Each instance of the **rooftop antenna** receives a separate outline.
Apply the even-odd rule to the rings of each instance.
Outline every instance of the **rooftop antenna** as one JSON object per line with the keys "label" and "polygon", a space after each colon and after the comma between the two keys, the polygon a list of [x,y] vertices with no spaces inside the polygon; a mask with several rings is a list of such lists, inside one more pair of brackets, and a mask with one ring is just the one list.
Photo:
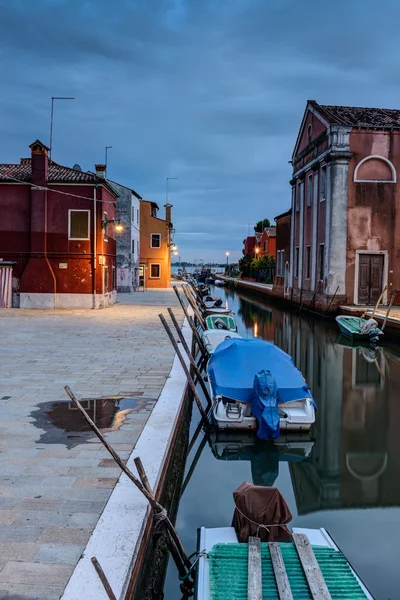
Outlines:
{"label": "rooftop antenna", "polygon": [[108,152],[109,149],[113,148],[113,146],[105,146],[105,177],[107,174],[107,168]]}

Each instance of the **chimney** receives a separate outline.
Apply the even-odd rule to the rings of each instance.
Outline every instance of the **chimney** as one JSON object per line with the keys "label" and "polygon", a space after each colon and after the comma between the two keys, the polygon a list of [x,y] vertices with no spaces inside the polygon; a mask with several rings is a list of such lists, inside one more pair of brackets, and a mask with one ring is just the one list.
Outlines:
{"label": "chimney", "polygon": [[30,145],[31,152],[32,174],[32,184],[40,186],[45,186],[47,181],[48,173],[48,154],[49,148],[43,144],[40,140],[36,140],[33,144]]}
{"label": "chimney", "polygon": [[100,178],[103,179],[105,179],[106,175],[106,165],[104,164],[95,164],[96,175]]}
{"label": "chimney", "polygon": [[173,206],[174,205],[167,203],[169,204],[164,205],[166,210],[166,221],[168,225],[172,225],[171,216],[171,210]]}

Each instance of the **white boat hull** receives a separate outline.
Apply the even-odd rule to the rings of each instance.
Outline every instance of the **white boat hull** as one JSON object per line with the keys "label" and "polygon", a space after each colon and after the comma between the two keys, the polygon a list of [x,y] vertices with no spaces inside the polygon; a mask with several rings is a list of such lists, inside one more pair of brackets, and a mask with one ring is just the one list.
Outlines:
{"label": "white boat hull", "polygon": [[[221,396],[216,396],[213,401],[212,414],[213,419],[218,429],[223,430],[258,430],[258,420],[250,413],[250,404],[239,402],[224,403]],[[280,417],[280,431],[308,431],[315,420],[315,409],[311,400],[306,398],[278,405],[278,409],[287,414],[287,417]]]}
{"label": "white boat hull", "polygon": [[202,339],[207,351],[210,355],[213,354],[219,344],[228,339],[237,338],[243,338],[238,333],[233,331],[220,329],[214,329],[210,330],[205,330],[202,335]]}
{"label": "white boat hull", "polygon": [[[201,553],[198,564],[195,593],[195,600],[211,600],[210,587],[209,564],[208,554],[212,549],[214,545],[223,543],[227,544],[232,543],[238,543],[237,536],[234,527],[210,528],[201,527],[198,532],[198,539],[197,550]],[[293,528],[293,533],[301,533],[307,536],[312,546],[322,546],[330,548],[334,551],[339,551],[339,549],[330,535],[324,528],[318,529]],[[370,593],[349,562],[350,568],[361,587],[365,595],[367,600],[374,600]]]}

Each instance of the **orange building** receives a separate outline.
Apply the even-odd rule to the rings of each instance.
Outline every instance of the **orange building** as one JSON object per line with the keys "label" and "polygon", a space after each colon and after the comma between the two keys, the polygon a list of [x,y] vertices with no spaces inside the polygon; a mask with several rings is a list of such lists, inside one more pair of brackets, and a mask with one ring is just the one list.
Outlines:
{"label": "orange building", "polygon": [[158,217],[157,212],[159,209],[158,205],[154,202],[142,200],[140,212],[140,263],[139,272],[140,284],[148,288],[168,288],[170,284],[171,260],[171,233],[172,229],[171,214],[172,204],[165,204],[166,216],[165,220]]}
{"label": "orange building", "polygon": [[272,255],[276,261],[276,227],[266,227],[263,231],[260,239],[258,245],[260,249],[259,253],[259,257],[267,255]]}

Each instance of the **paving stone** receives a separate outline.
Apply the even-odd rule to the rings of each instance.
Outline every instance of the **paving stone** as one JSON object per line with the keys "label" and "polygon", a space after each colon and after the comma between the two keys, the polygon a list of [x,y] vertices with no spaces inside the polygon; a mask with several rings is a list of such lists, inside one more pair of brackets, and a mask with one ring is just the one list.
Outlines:
{"label": "paving stone", "polygon": [[18,516],[18,513],[14,510],[0,509],[0,525],[10,525],[15,521]]}
{"label": "paving stone", "polygon": [[99,519],[99,513],[94,513],[85,512],[81,513],[76,513],[69,519],[68,524],[69,527],[90,528],[94,529]]}
{"label": "paving stone", "polygon": [[55,564],[66,564],[75,565],[78,561],[84,550],[85,546],[83,545],[61,544],[42,544],[34,557],[34,561],[37,562]]}
{"label": "paving stone", "polygon": [[14,584],[9,583],[5,584],[0,584],[0,600],[59,600],[66,585],[63,585],[58,587],[54,586],[49,586],[25,584]]}
{"label": "paving stone", "polygon": [[86,478],[77,478],[76,482],[75,482],[73,487],[80,488],[114,488],[118,480],[117,478],[96,477],[92,478],[91,476]]}
{"label": "paving stone", "polygon": [[5,525],[0,528],[0,541],[18,541],[23,542],[36,541],[39,536],[43,531],[43,527],[20,525],[17,526],[13,524],[14,525]]}
{"label": "paving stone", "polygon": [[40,547],[38,544],[27,542],[0,542],[0,559],[1,561],[5,560],[12,561],[16,560],[21,561],[31,561],[37,552]]}
{"label": "paving stone", "polygon": [[18,584],[22,583],[26,585],[43,585],[56,586],[62,584],[72,573],[73,568],[68,565],[54,565],[37,563],[19,562],[9,561],[0,573],[0,587],[5,583],[11,583]]}
{"label": "paving stone", "polygon": [[73,528],[67,527],[63,528],[55,527],[46,527],[38,538],[38,543],[51,543],[58,544],[56,543],[74,544],[81,545],[86,543],[91,534],[92,529]]}

